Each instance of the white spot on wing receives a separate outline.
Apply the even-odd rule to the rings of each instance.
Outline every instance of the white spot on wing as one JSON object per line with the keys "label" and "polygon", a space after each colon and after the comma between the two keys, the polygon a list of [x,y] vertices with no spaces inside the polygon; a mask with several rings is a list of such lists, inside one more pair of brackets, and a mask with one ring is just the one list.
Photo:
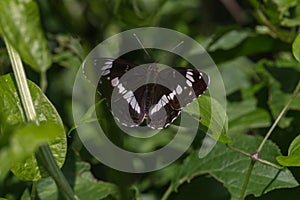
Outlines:
{"label": "white spot on wing", "polygon": [[112,60],[108,59],[104,64],[108,65],[112,65]]}
{"label": "white spot on wing", "polygon": [[167,105],[166,104],[166,101],[165,103],[162,99],[158,102],[163,106]]}
{"label": "white spot on wing", "polygon": [[103,76],[104,76],[110,73],[110,70],[105,70],[100,74]]}
{"label": "white spot on wing", "polygon": [[119,84],[119,80],[117,76],[116,78],[112,79],[111,82],[112,86],[115,87]]}
{"label": "white spot on wing", "polygon": [[153,106],[151,110],[150,115],[152,115],[157,112],[161,109],[163,105],[161,104],[164,103],[160,100],[155,106]]}
{"label": "white spot on wing", "polygon": [[187,74],[192,76],[193,74],[193,72],[189,71],[187,71]]}
{"label": "white spot on wing", "polygon": [[179,96],[182,92],[182,88],[179,84],[176,89],[177,94],[179,94]]}
{"label": "white spot on wing", "polygon": [[163,94],[162,99],[165,103],[168,103],[169,102],[165,94],[164,96]]}
{"label": "white spot on wing", "polygon": [[119,89],[119,93],[123,93],[125,90],[125,89],[121,83],[116,87]]}
{"label": "white spot on wing", "polygon": [[191,82],[195,82],[194,81],[193,77],[187,74],[186,73],[186,78],[190,80]]}
{"label": "white spot on wing", "polygon": [[186,80],[187,85],[191,87],[192,87],[192,82],[190,80]]}
{"label": "white spot on wing", "polygon": [[174,95],[175,97],[174,93],[170,93],[169,96],[173,101]]}
{"label": "white spot on wing", "polygon": [[111,65],[106,65],[108,64],[104,65],[101,69],[103,71],[111,68],[113,66]]}
{"label": "white spot on wing", "polygon": [[140,114],[140,108],[137,101],[135,97],[133,97],[130,102],[131,107],[139,114]]}
{"label": "white spot on wing", "polygon": [[152,108],[150,114],[151,115],[153,115],[156,111],[156,105],[153,107]]}
{"label": "white spot on wing", "polygon": [[122,96],[126,99],[127,99],[134,96],[132,91],[128,91],[125,95]]}

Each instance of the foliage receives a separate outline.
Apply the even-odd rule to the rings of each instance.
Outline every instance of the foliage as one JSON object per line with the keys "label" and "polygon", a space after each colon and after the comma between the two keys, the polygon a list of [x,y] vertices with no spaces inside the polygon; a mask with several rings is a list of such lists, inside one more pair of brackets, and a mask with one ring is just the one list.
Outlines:
{"label": "foliage", "polygon": [[[95,1],[91,0],[53,1],[11,0],[0,0],[0,161],[0,196],[4,199],[54,199],[58,198],[81,199],[200,199],[290,199],[298,199],[300,192],[299,188],[300,128],[300,95],[297,96],[300,88],[300,35],[296,32],[300,23],[300,5],[298,0],[253,0],[243,1],[163,0],[139,1],[131,0]],[[226,91],[227,106],[226,110],[207,94],[198,100],[202,117],[196,138],[184,155],[167,167],[154,172],[135,174],[120,172],[103,165],[86,150],[76,133],[72,115],[72,89],[76,74],[87,53],[106,38],[125,30],[145,26],[155,26],[173,29],[188,35],[204,46],[216,64],[222,76]],[[107,129],[111,140],[121,147],[134,152],[149,152],[168,144],[174,135],[172,128],[167,128],[158,136],[144,142],[132,137],[121,136],[121,132],[113,122],[109,111],[104,111],[95,117],[91,108],[81,119],[79,126],[99,120]],[[18,56],[24,61],[26,76],[22,77],[29,89],[32,98],[24,99],[33,103],[36,114],[36,120],[32,121],[28,119],[21,88],[15,65],[23,66],[18,63]],[[199,158],[199,150],[209,126],[209,137],[219,140],[217,144],[205,158]],[[196,104],[191,104],[183,111],[193,118]],[[17,57],[8,54],[10,46],[17,51]],[[210,113],[210,105],[216,106],[220,113]],[[173,128],[180,128],[175,120]],[[97,106],[106,106],[101,100]],[[50,151],[45,150],[45,144],[49,145]],[[221,122],[228,121],[228,127]]]}

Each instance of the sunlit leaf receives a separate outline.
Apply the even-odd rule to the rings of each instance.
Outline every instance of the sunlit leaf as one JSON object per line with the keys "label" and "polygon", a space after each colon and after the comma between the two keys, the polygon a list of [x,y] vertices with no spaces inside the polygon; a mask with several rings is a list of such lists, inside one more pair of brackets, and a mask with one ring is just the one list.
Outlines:
{"label": "sunlit leaf", "polygon": [[279,156],[276,158],[279,163],[284,166],[300,166],[300,135],[294,139],[289,148],[288,156]]}
{"label": "sunlit leaf", "polygon": [[236,46],[241,43],[241,42],[247,38],[248,34],[246,31],[241,31],[233,30],[225,34],[215,42],[209,47],[209,51],[214,51],[218,49],[220,49],[227,50],[232,48]]}
{"label": "sunlit leaf", "polygon": [[[25,124],[20,126],[12,132],[1,134],[9,134],[9,139],[8,144],[3,146],[0,150],[0,159],[4,161],[0,166],[0,181],[8,171],[13,167],[15,172],[17,176],[22,177],[26,179],[32,177],[34,180],[37,174],[35,169],[37,165],[34,159],[30,159],[34,162],[29,163],[28,161],[26,162],[27,166],[23,168],[24,160],[33,155],[38,146],[45,143],[49,142],[51,140],[53,141],[61,131],[61,127],[59,125],[51,123],[42,123],[41,125],[37,125],[33,123],[29,124]],[[22,168],[16,170],[16,164]],[[3,138],[3,135],[0,136]]]}
{"label": "sunlit leaf", "polygon": [[18,52],[23,60],[32,67],[35,71],[40,72],[46,71],[51,64],[51,57],[48,51],[47,42],[44,35],[42,31],[39,14],[39,10],[36,2],[32,0],[21,1],[17,0],[2,0],[0,3],[0,32]]}
{"label": "sunlit leaf", "polygon": [[230,143],[231,139],[226,135],[227,131],[227,117],[225,109],[223,108],[221,104],[214,99],[208,96],[204,95],[199,98],[197,102],[193,102],[182,110],[191,116],[195,116],[199,115],[198,110],[195,106],[199,106],[200,115],[200,119],[195,119],[201,123],[200,129],[204,129],[201,131],[203,131],[211,137],[223,143]]}
{"label": "sunlit leaf", "polygon": [[[60,167],[61,167],[64,162],[66,151],[66,138],[63,124],[57,111],[44,94],[39,87],[32,82],[28,80],[29,87],[35,108],[37,114],[37,118],[40,123],[44,122],[57,124],[59,127],[57,131],[55,131],[56,138],[50,141],[49,140],[49,145],[55,159]],[[15,81],[12,75],[8,74],[0,77],[0,108],[2,116],[6,117],[7,126],[14,126],[24,123],[26,118],[24,114],[22,105],[16,88]],[[41,176],[39,169],[37,165],[36,161],[33,156],[32,157],[21,163],[14,166],[12,170],[20,179],[31,180],[38,180]],[[31,142],[24,143],[31,150]]]}
{"label": "sunlit leaf", "polygon": [[292,50],[294,56],[298,61],[299,63],[300,61],[300,34],[298,34],[298,35],[294,41],[293,43]]}

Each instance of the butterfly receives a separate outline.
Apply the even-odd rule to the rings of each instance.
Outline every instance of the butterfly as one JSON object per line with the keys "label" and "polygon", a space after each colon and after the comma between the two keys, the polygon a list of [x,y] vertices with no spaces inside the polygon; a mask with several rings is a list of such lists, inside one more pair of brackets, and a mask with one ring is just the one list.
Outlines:
{"label": "butterfly", "polygon": [[118,122],[125,126],[132,127],[140,126],[145,120],[148,127],[155,129],[163,129],[170,125],[179,115],[183,108],[192,102],[204,93],[208,87],[210,80],[209,75],[203,72],[193,68],[174,67],[170,67],[159,70],[159,67],[155,64],[150,64],[138,66],[121,59],[101,58],[97,58],[93,60],[92,67],[89,71],[84,67],[83,71],[87,78],[92,75],[96,77],[97,92],[106,99],[114,117]]}

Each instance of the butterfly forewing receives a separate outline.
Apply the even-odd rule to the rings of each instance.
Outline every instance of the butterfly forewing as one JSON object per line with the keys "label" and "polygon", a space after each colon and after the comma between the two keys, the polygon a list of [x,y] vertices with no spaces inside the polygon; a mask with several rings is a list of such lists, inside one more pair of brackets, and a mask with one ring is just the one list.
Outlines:
{"label": "butterfly forewing", "polygon": [[192,68],[187,68],[175,67],[173,68],[168,68],[163,70],[159,73],[158,80],[160,82],[167,83],[168,87],[172,92],[167,94],[168,99],[173,99],[174,95],[177,98],[173,101],[170,101],[171,105],[172,105],[173,109],[181,109],[189,104],[205,92],[209,84],[209,76],[205,73]]}
{"label": "butterfly forewing", "polygon": [[[136,90],[138,85],[145,85],[146,75],[146,71],[141,68],[137,69],[134,67],[136,66],[125,61],[120,59],[117,59],[112,62],[112,67],[103,67],[100,80],[98,86],[98,91],[107,99],[109,106],[112,110],[114,117],[122,124],[130,127],[137,126],[142,123],[145,116],[144,108],[142,103],[143,95],[137,95],[136,93],[144,94],[140,92],[145,89]],[[102,62],[109,64],[110,59],[104,59]],[[130,71],[131,69],[136,69],[131,72]]]}

